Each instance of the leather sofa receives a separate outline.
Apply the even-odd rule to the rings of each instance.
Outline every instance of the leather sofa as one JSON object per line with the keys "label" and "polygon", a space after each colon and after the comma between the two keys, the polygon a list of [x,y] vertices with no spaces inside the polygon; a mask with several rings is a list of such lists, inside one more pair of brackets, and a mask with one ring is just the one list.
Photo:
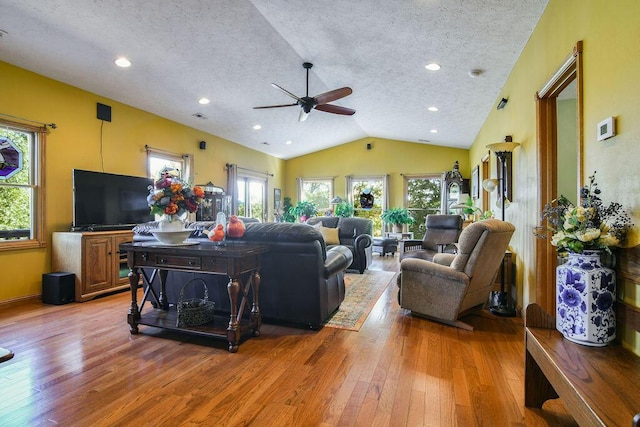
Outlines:
{"label": "leather sofa", "polygon": [[[353,260],[352,252],[344,246],[336,246],[327,248],[320,232],[307,224],[293,223],[246,223],[246,233],[239,241],[259,243],[269,245],[269,251],[262,256],[260,295],[260,308],[263,320],[267,322],[283,322],[294,325],[317,328],[338,308],[344,299],[345,293],[344,272]],[[227,276],[170,271],[167,278],[166,297],[170,304],[178,301],[181,287],[188,281],[196,277],[203,279],[207,285],[210,299],[216,302],[216,311],[229,312],[229,303],[226,288]],[[149,226],[143,224],[134,228],[134,241],[150,240]],[[201,233],[203,223],[195,223],[187,226],[195,229],[192,238],[205,238]],[[196,290],[187,288],[185,292],[185,298],[194,296]],[[159,289],[159,277],[153,281],[153,287]]]}
{"label": "leather sofa", "polygon": [[344,218],[340,217],[321,216],[309,218],[306,222],[310,225],[322,224],[323,227],[330,228],[338,228],[339,244],[350,249],[353,255],[353,261],[347,270],[358,271],[361,275],[368,267],[372,263],[373,229],[373,224],[370,219],[353,217]]}

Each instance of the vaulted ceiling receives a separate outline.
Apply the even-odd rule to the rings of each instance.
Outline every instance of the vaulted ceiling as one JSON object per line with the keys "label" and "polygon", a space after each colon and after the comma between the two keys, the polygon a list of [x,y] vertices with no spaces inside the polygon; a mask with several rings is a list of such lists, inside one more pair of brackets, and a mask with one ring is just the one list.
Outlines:
{"label": "vaulted ceiling", "polygon": [[[369,136],[463,148],[469,148],[489,112],[503,95],[501,88],[547,4],[547,0],[322,0],[310,1],[264,0],[0,0],[0,60],[284,159],[287,159]],[[314,63],[309,76],[309,96],[346,86],[353,88],[353,94],[331,103],[357,110],[353,117],[313,110],[306,121],[298,122],[300,106],[269,109],[252,109],[256,106],[295,103],[294,99],[271,86],[273,82],[299,97],[306,95],[306,77],[302,62]],[[129,68],[118,68],[113,61],[123,55],[133,63]],[[426,64],[439,63],[440,71],[427,71]],[[212,102],[203,106],[197,101],[204,96]]]}

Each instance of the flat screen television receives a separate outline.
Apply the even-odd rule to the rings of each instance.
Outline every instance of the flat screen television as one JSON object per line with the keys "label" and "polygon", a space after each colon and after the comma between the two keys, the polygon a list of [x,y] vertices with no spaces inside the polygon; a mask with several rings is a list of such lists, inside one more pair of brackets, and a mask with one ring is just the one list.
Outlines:
{"label": "flat screen television", "polygon": [[73,169],[73,219],[72,230],[76,231],[85,230],[107,230],[130,229],[137,224],[153,220],[154,218],[147,203],[147,197],[149,193],[149,186],[153,185],[153,180],[149,178],[122,175]]}

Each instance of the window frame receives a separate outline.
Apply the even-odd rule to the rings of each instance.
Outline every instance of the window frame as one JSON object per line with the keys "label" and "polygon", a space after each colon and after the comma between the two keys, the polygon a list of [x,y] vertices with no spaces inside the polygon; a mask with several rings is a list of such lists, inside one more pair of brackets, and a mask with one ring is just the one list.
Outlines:
{"label": "window frame", "polygon": [[[441,213],[442,187],[443,178],[441,173],[425,173],[421,174],[407,174],[403,175],[403,197],[404,205],[413,215],[414,211],[425,210],[427,209],[421,209],[409,206],[409,182],[413,180],[437,180],[440,191],[441,192],[439,200],[438,209],[431,213]],[[413,232],[416,239],[420,239],[424,236],[425,228],[424,221],[417,221],[409,226],[409,230]],[[425,217],[430,214],[431,212],[426,212]]]}
{"label": "window frame", "polygon": [[0,241],[0,251],[20,250],[25,249],[43,248],[47,246],[46,236],[45,193],[45,156],[46,136],[48,132],[47,126],[39,127],[16,122],[0,119],[0,127],[20,132],[33,133],[33,140],[31,144],[30,151],[31,157],[30,161],[31,167],[29,173],[31,177],[31,183],[27,186],[32,189],[31,222],[31,237],[28,239],[24,239]]}
{"label": "window frame", "polygon": [[298,201],[306,201],[303,190],[305,183],[325,183],[329,185],[329,197],[327,201],[327,206],[316,206],[319,212],[324,212],[332,209],[331,201],[335,196],[335,177],[318,177],[306,178],[302,177],[298,179]]}

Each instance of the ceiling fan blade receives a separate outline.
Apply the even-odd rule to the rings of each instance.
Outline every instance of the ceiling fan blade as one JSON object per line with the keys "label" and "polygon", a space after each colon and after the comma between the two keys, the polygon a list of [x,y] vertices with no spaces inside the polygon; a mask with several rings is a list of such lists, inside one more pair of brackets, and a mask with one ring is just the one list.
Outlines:
{"label": "ceiling fan blade", "polygon": [[296,106],[299,104],[297,103],[293,103],[291,104],[273,105],[267,106],[263,106],[253,107],[253,109],[261,109],[276,108],[285,107]]}
{"label": "ceiling fan blade", "polygon": [[302,99],[297,96],[278,85],[274,83],[270,84],[275,88],[278,89],[292,98],[297,100],[298,101],[302,101],[300,100]]}
{"label": "ceiling fan blade", "polygon": [[314,108],[321,111],[337,114],[346,115],[351,115],[355,114],[355,110],[348,108],[340,106],[328,104],[323,104],[319,105],[316,105]]}
{"label": "ceiling fan blade", "polygon": [[304,112],[306,111],[302,108],[301,107],[298,121],[300,122],[304,122],[308,117],[310,113]]}
{"label": "ceiling fan blade", "polygon": [[318,105],[326,104],[333,101],[340,99],[349,95],[352,93],[352,88],[348,87],[341,88],[326,92],[316,96],[314,99]]}

